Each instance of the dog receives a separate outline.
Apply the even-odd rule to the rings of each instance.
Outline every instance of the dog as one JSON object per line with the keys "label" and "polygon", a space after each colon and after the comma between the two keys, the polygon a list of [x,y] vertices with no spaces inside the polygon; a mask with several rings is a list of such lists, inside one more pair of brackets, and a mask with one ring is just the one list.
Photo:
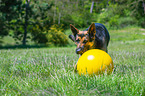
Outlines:
{"label": "dog", "polygon": [[76,53],[81,55],[88,50],[93,49],[100,49],[106,52],[108,52],[107,47],[109,43],[110,37],[109,33],[107,29],[103,24],[99,23],[92,23],[86,30],[82,31],[81,31],[76,28],[71,24],[70,25],[71,30],[73,35],[69,35],[69,38],[73,41],[74,41],[77,46],[76,51]]}

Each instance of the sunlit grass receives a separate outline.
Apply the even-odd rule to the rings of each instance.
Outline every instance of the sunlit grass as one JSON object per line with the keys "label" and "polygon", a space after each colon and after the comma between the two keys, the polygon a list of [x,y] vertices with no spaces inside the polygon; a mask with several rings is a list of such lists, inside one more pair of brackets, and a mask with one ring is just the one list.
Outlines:
{"label": "sunlit grass", "polygon": [[[18,49],[4,50],[0,50],[0,96],[7,95],[13,95],[11,96],[19,95],[32,96],[49,95],[53,96],[54,95],[80,96],[83,95],[88,96],[92,95],[99,96],[117,96],[115,95],[124,96],[144,96],[145,94],[145,66],[145,44],[140,42],[132,43],[125,43],[121,41],[132,41],[132,39],[128,40],[120,39],[122,40],[116,39],[121,37],[122,30],[118,31],[110,31],[111,39],[108,49],[109,54],[112,58],[115,66],[115,70],[113,74],[109,75],[89,77],[90,76],[80,76],[74,72],[73,68],[79,57],[79,56],[75,54],[75,47],[67,48],[47,48],[25,49]],[[136,31],[132,34],[127,31],[122,36],[126,37],[131,38]],[[138,36],[135,40],[140,39]],[[138,32],[145,33],[140,31]]]}

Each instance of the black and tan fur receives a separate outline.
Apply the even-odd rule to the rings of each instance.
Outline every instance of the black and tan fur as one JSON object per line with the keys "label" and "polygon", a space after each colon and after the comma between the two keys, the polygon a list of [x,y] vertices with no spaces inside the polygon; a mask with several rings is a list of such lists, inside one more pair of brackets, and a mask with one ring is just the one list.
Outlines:
{"label": "black and tan fur", "polygon": [[83,31],[81,31],[76,28],[72,25],[70,23],[71,32],[72,30],[73,35],[69,35],[69,38],[73,41],[74,41],[77,46],[76,51],[76,53],[81,55],[85,52],[90,49],[99,49],[103,50],[107,52],[107,47],[109,43],[110,38],[109,33],[105,26],[102,24],[98,23],[94,23],[90,25],[90,27]]}

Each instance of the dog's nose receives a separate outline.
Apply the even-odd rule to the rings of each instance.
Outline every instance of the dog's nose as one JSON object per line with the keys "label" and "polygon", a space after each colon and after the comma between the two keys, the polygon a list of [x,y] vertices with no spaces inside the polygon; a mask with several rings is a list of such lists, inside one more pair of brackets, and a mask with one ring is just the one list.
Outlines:
{"label": "dog's nose", "polygon": [[81,50],[81,48],[77,48],[76,51],[77,54],[80,54]]}

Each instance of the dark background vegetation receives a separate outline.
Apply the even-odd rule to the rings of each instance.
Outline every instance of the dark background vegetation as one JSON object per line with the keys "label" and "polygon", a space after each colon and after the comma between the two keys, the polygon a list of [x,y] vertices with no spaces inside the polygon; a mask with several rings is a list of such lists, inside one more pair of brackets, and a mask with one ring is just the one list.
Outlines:
{"label": "dark background vegetation", "polygon": [[65,34],[65,30],[70,28],[69,27],[69,23],[74,25],[78,28],[84,28],[89,26],[92,22],[96,22],[104,24],[108,29],[119,29],[130,26],[137,26],[145,28],[145,1],[143,0],[0,0],[0,45],[1,47],[8,46],[10,45],[4,44],[5,38],[10,41],[12,46],[18,46],[20,45],[24,47],[25,46],[33,45],[50,46],[64,46],[68,45],[68,38]]}

